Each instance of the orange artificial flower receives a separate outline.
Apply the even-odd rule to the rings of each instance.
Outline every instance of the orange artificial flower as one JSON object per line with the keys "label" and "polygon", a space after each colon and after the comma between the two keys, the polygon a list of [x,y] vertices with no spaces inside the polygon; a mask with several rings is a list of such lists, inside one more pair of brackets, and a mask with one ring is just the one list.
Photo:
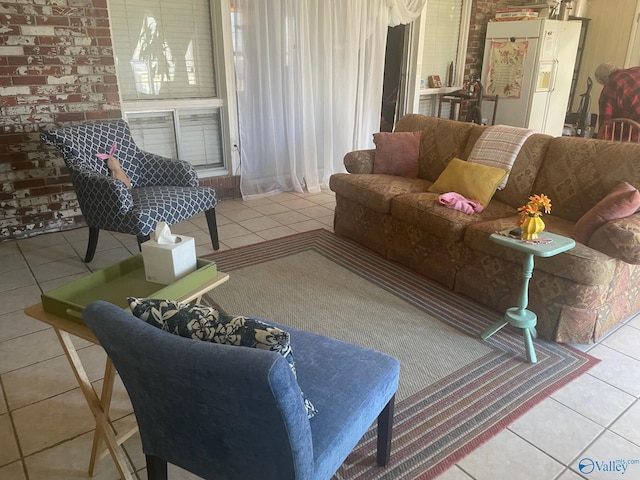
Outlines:
{"label": "orange artificial flower", "polygon": [[550,214],[551,208],[551,201],[547,196],[543,194],[533,195],[529,197],[529,202],[526,204],[518,208],[518,211],[522,217],[538,217],[542,216],[542,213]]}

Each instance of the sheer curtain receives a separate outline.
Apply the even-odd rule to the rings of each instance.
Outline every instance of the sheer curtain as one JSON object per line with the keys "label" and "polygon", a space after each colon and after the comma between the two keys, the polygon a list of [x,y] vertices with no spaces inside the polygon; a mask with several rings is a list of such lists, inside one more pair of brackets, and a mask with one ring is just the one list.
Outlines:
{"label": "sheer curtain", "polygon": [[244,199],[293,190],[315,193],[328,184],[330,175],[337,171],[343,171],[342,160],[345,153],[355,149],[372,147],[372,134],[379,130],[387,28],[391,24],[407,23],[418,17],[426,0],[234,0],[235,47],[241,148],[241,190]]}

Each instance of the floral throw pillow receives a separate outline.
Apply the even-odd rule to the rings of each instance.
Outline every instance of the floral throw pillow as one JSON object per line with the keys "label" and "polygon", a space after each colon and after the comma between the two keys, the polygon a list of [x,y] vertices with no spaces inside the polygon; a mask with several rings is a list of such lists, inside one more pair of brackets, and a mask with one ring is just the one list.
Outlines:
{"label": "floral throw pillow", "polygon": [[[291,346],[289,333],[281,329],[254,318],[232,315],[222,312],[215,308],[206,306],[159,299],[140,299],[133,297],[129,297],[128,302],[132,312],[135,316],[148,323],[169,332],[183,337],[223,344],[256,348],[277,352],[286,359],[295,377],[297,378],[294,358]],[[308,418],[311,418],[318,412],[305,395],[301,392]]]}

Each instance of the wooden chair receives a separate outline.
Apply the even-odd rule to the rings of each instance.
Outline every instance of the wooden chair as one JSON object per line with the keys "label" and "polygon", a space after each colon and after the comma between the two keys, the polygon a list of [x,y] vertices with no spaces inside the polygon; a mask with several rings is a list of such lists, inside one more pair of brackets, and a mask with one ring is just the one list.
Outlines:
{"label": "wooden chair", "polygon": [[599,138],[606,140],[630,142],[640,142],[640,123],[630,119],[622,118],[616,118],[605,121],[600,127],[600,131]]}

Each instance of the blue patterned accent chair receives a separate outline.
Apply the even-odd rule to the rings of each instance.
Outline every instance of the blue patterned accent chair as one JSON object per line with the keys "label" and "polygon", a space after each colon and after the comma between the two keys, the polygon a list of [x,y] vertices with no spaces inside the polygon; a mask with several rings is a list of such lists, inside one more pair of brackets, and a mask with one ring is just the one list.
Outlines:
{"label": "blue patterned accent chair", "polygon": [[[395,396],[400,372],[400,362],[389,355],[320,335],[276,324],[271,324],[288,332],[296,358],[297,381],[285,357],[276,351],[217,343],[175,335],[135,317],[128,311],[104,301],[96,301],[85,308],[81,316],[106,351],[123,381],[132,403],[138,425],[150,480],[167,479],[167,463],[171,463],[205,479],[248,479],[329,480],[377,419],[377,464],[383,466],[389,462]],[[317,409],[316,415],[309,419],[301,394],[302,389]]]}
{"label": "blue patterned accent chair", "polygon": [[[60,151],[69,170],[83,216],[89,228],[89,239],[85,259],[87,263],[92,261],[96,248],[100,229],[136,235],[139,244],[149,239],[159,221],[172,225],[205,212],[214,251],[219,249],[215,207],[217,203],[216,192],[213,188],[199,186],[195,169],[188,162],[164,158],[138,149],[132,137],[128,124],[123,119],[81,124],[42,132],[41,139],[45,144],[54,146]],[[112,178],[105,160],[98,158],[95,154],[108,152],[114,143],[118,145],[114,154],[133,186],[129,190],[122,181]]]}

